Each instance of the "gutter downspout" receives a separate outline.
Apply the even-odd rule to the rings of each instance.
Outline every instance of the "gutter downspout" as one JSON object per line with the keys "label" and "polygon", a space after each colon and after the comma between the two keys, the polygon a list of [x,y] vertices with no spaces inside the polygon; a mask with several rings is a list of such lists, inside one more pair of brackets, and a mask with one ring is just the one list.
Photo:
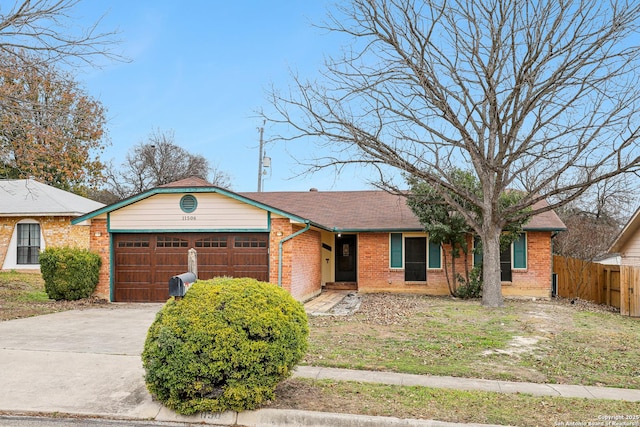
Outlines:
{"label": "gutter downspout", "polygon": [[282,288],[282,280],[283,258],[282,260],[283,254],[283,244],[287,241],[309,230],[310,229],[310,225],[309,221],[305,221],[306,227],[280,240],[278,244],[278,286]]}

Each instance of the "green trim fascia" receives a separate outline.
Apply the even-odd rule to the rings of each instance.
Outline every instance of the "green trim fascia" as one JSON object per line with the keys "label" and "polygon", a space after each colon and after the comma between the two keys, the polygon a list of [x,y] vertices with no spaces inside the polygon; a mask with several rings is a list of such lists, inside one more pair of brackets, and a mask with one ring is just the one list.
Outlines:
{"label": "green trim fascia", "polygon": [[565,228],[542,227],[543,228],[533,228],[523,227],[522,230],[525,231],[544,231],[553,232],[565,231],[567,230],[566,226]]}
{"label": "green trim fascia", "polygon": [[219,233],[240,233],[244,232],[251,233],[267,233],[270,231],[269,228],[261,228],[259,229],[109,229],[108,232],[111,233]]}
{"label": "green trim fascia", "polygon": [[336,233],[364,233],[368,232],[387,233],[418,232],[425,232],[423,228],[414,228],[416,229],[408,228],[393,228],[377,229],[373,229],[367,228],[369,229],[347,228],[334,228],[327,230]]}
{"label": "green trim fascia", "polygon": [[[160,188],[155,188],[99,209],[76,218],[70,222],[74,225],[78,223],[102,214],[111,212],[158,194],[172,194],[195,193],[217,193],[223,195],[269,212],[275,212],[277,214],[302,223],[309,223],[308,220],[298,216],[282,210],[256,201],[245,197],[233,192],[216,187],[164,187]],[[312,225],[325,229],[327,228],[318,224]]]}
{"label": "green trim fascia", "polygon": [[113,235],[109,233],[109,264],[110,262],[109,269],[109,296],[110,302],[114,302],[115,296],[115,287],[114,283],[115,271],[115,252],[113,242]]}

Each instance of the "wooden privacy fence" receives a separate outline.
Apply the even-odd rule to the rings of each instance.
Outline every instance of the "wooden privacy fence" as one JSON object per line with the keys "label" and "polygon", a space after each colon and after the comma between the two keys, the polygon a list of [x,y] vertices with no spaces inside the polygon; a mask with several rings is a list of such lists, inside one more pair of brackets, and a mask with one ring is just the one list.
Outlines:
{"label": "wooden privacy fence", "polygon": [[640,267],[599,264],[555,255],[553,262],[553,271],[556,276],[556,291],[558,296],[569,298],[578,298],[619,308],[621,314],[640,318]]}

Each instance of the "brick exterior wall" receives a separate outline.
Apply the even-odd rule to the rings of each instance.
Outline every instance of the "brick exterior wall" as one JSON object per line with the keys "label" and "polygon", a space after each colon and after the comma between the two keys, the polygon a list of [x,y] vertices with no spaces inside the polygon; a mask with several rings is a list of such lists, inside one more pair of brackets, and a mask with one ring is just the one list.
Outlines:
{"label": "brick exterior wall", "polygon": [[[278,284],[278,273],[279,243],[281,239],[293,233],[293,229],[292,225],[288,219],[280,218],[271,220],[271,227],[269,247],[270,254],[269,259],[269,282]],[[290,291],[291,281],[292,242],[288,241],[283,246],[282,277],[282,285],[285,290]]]}
{"label": "brick exterior wall", "polygon": [[37,221],[40,225],[42,234],[44,239],[42,243],[44,247],[75,247],[87,249],[90,248],[90,227],[85,225],[72,225],[71,222],[72,217],[66,216],[29,217],[5,217],[0,220],[0,268],[4,263],[5,258],[8,252],[11,238],[17,225],[21,220],[28,219]]}
{"label": "brick exterior wall", "polygon": [[405,273],[403,269],[390,268],[389,249],[390,242],[388,233],[360,233],[358,237],[358,291],[363,292],[392,292],[437,295],[449,295],[444,269],[427,269],[427,282],[418,284],[405,282]]}
{"label": "brick exterior wall", "polygon": [[[321,292],[321,236],[319,232],[314,230],[309,230],[293,239],[293,247],[292,251],[293,255],[292,266],[290,292],[294,298],[300,301],[305,301],[317,295]],[[302,229],[302,227],[294,227],[294,232]]]}
{"label": "brick exterior wall", "polygon": [[[444,269],[427,269],[427,283],[407,283],[404,279],[404,269],[390,269],[389,250],[389,233],[360,233],[358,237],[358,291],[363,292],[394,292],[433,295],[449,295],[449,290]],[[551,232],[527,232],[527,268],[523,270],[512,270],[512,282],[502,284],[502,291],[504,296],[513,297],[535,297],[546,298],[550,297],[552,267]],[[464,258],[458,258],[456,264],[456,273],[465,274]],[[442,251],[447,251],[447,262],[450,278],[452,274],[449,248],[445,246]],[[472,268],[473,258],[469,255],[469,269]],[[469,238],[470,249],[472,243]],[[444,259],[442,264],[444,268]]]}
{"label": "brick exterior wall", "polygon": [[[297,301],[306,301],[321,292],[321,247],[320,232],[309,230],[283,244],[282,257],[282,287],[290,293]],[[279,250],[279,241],[302,229],[302,226],[293,226],[288,219],[280,218],[274,218],[271,223],[270,244],[270,267],[269,282],[278,284]]]}
{"label": "brick exterior wall", "polygon": [[531,231],[527,233],[527,269],[523,270],[512,270],[512,282],[509,284],[503,284],[502,291],[504,296],[517,297],[521,296],[526,297],[532,297],[549,298],[551,294],[552,259],[551,236],[551,232],[533,232]]}
{"label": "brick exterior wall", "polygon": [[99,281],[93,296],[100,298],[110,300],[110,241],[109,234],[107,230],[107,223],[106,219],[94,219],[91,220],[90,235],[90,240],[91,250],[98,253],[102,259],[102,263],[99,275]]}

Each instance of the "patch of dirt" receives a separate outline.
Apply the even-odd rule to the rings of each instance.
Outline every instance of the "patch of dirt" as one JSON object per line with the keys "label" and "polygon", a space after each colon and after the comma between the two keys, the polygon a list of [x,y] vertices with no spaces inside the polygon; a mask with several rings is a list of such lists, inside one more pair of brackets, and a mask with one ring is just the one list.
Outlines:
{"label": "patch of dirt", "polygon": [[412,315],[424,311],[425,305],[425,299],[419,296],[409,295],[381,294],[366,294],[362,301],[358,314],[369,323],[383,325],[396,325],[406,323]]}
{"label": "patch of dirt", "polygon": [[88,298],[75,301],[53,301],[53,300],[41,302],[23,301],[2,301],[0,298],[0,321],[36,316],[70,310],[91,308],[98,307],[109,307],[107,300],[96,298]]}
{"label": "patch of dirt", "polygon": [[537,344],[542,338],[537,336],[532,337],[514,336],[512,340],[508,343],[506,349],[497,349],[487,350],[482,353],[483,356],[486,356],[494,354],[504,354],[512,356],[532,352],[538,348]]}

